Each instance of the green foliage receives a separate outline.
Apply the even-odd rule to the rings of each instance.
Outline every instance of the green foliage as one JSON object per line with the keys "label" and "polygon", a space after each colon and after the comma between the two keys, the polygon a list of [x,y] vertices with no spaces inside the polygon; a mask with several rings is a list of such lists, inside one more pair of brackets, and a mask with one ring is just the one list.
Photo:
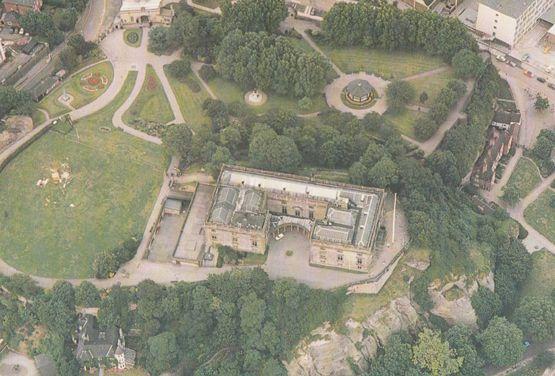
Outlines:
{"label": "green foliage", "polygon": [[426,140],[430,138],[434,135],[438,128],[437,124],[429,115],[423,115],[425,116],[418,117],[416,121],[413,125],[416,137],[421,140]]}
{"label": "green foliage", "polygon": [[193,135],[190,127],[185,124],[179,124],[171,127],[165,132],[162,138],[164,144],[168,150],[172,155],[177,155],[183,158],[188,159],[191,151],[192,145],[192,139]]}
{"label": "green foliage", "polygon": [[225,0],[221,6],[223,23],[226,31],[231,31],[237,29],[246,32],[257,32],[264,31],[270,33],[276,31],[280,23],[287,17],[287,8],[283,0],[239,0],[234,4],[229,0]]}
{"label": "green foliage", "polygon": [[253,135],[249,148],[249,159],[253,166],[259,168],[274,171],[282,171],[286,172],[295,171],[300,165],[302,158],[293,140],[286,136],[281,136],[271,129],[263,129]]}
{"label": "green foliage", "polygon": [[221,42],[223,35],[220,19],[201,14],[193,15],[188,12],[179,12],[176,18],[168,30],[167,38],[171,49],[179,47],[183,47],[183,52],[199,60],[207,62],[211,62],[214,58],[217,46]]}
{"label": "green foliage", "polygon": [[42,36],[46,38],[48,42],[51,46],[55,46],[61,43],[64,38],[63,33],[57,28],[51,15],[46,12],[37,12],[31,11],[19,17],[19,23],[24,29],[32,35]]}
{"label": "green foliage", "polygon": [[68,39],[68,45],[74,49],[78,55],[85,57],[93,50],[98,46],[93,42],[87,42],[81,34],[73,33],[75,34],[70,35]]}
{"label": "green foliage", "polygon": [[27,298],[32,298],[42,293],[41,289],[33,279],[28,275],[20,273],[16,273],[10,277],[6,277],[2,279],[2,284],[10,293]]}
{"label": "green foliage", "polygon": [[312,97],[318,93],[326,81],[326,75],[330,68],[329,63],[321,56],[317,54],[309,54],[293,46],[287,38],[279,36],[270,35],[264,32],[255,33],[251,32],[245,33],[237,30],[229,33],[221,43],[218,54],[216,58],[217,68],[223,78],[236,82],[244,89],[257,88],[266,91],[272,91],[281,95],[299,97],[297,98]]}
{"label": "green foliage", "polygon": [[101,301],[98,313],[98,323],[100,327],[105,329],[114,326],[127,330],[131,322],[131,313],[129,310],[130,295],[128,291],[124,289],[119,285],[114,285],[109,292],[108,296]]}
{"label": "green foliage", "polygon": [[169,29],[161,26],[158,26],[151,29],[148,34],[149,38],[148,46],[148,50],[153,53],[157,55],[162,55],[171,52],[172,46],[172,41],[169,39],[168,32]]}
{"label": "green foliage", "polygon": [[514,206],[520,201],[521,197],[520,191],[517,186],[513,185],[509,185],[511,186],[506,186],[503,190],[503,192],[502,199],[511,206]]}
{"label": "green foliage", "polygon": [[415,89],[409,82],[400,80],[396,80],[387,85],[386,92],[387,102],[390,110],[394,112],[398,112],[404,110],[405,106],[414,100],[416,93]]}
{"label": "green foliage", "polygon": [[79,64],[79,57],[76,51],[73,47],[69,46],[66,46],[60,53],[60,58],[62,66],[62,67],[68,71],[71,71],[75,69]]}
{"label": "green foliage", "polygon": [[181,59],[173,62],[168,65],[167,69],[171,76],[183,82],[186,78],[192,71],[190,62],[187,60]]}
{"label": "green foliage", "polygon": [[56,11],[53,16],[53,20],[55,24],[60,30],[64,32],[68,32],[74,29],[76,23],[78,18],[78,11],[74,8],[68,8],[62,9]]}
{"label": "green foliage", "polygon": [[204,64],[199,70],[199,74],[202,79],[207,82],[217,77],[217,73],[213,66]]}
{"label": "green foliage", "polygon": [[473,78],[477,76],[481,73],[484,68],[484,64],[480,56],[476,52],[466,49],[462,49],[453,56],[452,60],[452,64],[455,74],[458,78],[465,79]]}
{"label": "green foliage", "polygon": [[79,286],[75,288],[75,301],[76,305],[83,307],[98,307],[100,303],[100,295],[98,290],[91,282],[87,281],[83,281]]}
{"label": "green foliage", "polygon": [[418,340],[413,349],[413,362],[422,368],[430,371],[432,376],[444,376],[454,374],[458,372],[463,362],[463,357],[457,357],[454,351],[450,347],[448,342],[442,341],[440,333],[432,331],[426,328],[418,334]]}
{"label": "green foliage", "polygon": [[488,363],[494,366],[508,366],[514,364],[520,360],[524,351],[522,331],[514,324],[510,323],[503,317],[495,317],[490,322],[487,328],[483,332],[478,335],[478,339],[482,346],[482,352]]}
{"label": "green foliage", "polygon": [[30,95],[25,92],[19,91],[11,86],[0,86],[0,119],[8,115],[25,115],[30,116],[35,108],[35,105]]}
{"label": "green foliage", "polygon": [[471,299],[471,303],[474,310],[477,316],[477,320],[478,324],[481,328],[485,328],[488,324],[491,319],[495,316],[499,316],[501,312],[502,307],[502,303],[498,295],[487,288],[481,285],[476,292],[472,295]]}
{"label": "green foliage", "polygon": [[412,10],[402,11],[389,4],[381,4],[377,6],[372,2],[336,3],[325,16],[322,26],[325,36],[335,45],[363,45],[369,48],[381,48],[387,50],[422,50],[432,55],[440,56],[449,62],[455,54],[462,49],[477,51],[477,45],[462,23],[456,19],[443,17],[433,12],[423,12]]}
{"label": "green foliage", "polygon": [[154,374],[159,374],[171,368],[176,365],[178,358],[178,347],[176,337],[173,332],[164,332],[148,339],[147,368],[148,371]]}
{"label": "green foliage", "polygon": [[540,131],[540,132],[533,147],[524,154],[533,159],[540,170],[542,176],[549,176],[555,169],[555,163],[551,157],[552,150],[555,148],[555,131],[546,129]]}
{"label": "green foliage", "polygon": [[135,254],[140,243],[141,236],[137,235],[122,243],[119,247],[107,250],[100,253],[96,256],[93,265],[94,274],[96,278],[108,278],[115,274],[122,264],[132,259]]}
{"label": "green foliage", "polygon": [[535,109],[540,112],[549,109],[550,105],[549,101],[547,97],[544,97],[538,93],[534,104]]}
{"label": "green foliage", "polygon": [[472,332],[468,327],[460,325],[454,326],[447,331],[445,338],[451,347],[455,352],[456,356],[463,358],[463,362],[459,371],[458,375],[463,376],[482,376],[485,374],[482,368],[484,363],[477,351],[476,345],[473,339]]}
{"label": "green foliage", "polygon": [[410,341],[410,337],[401,333],[392,335],[388,340],[384,348],[383,354],[376,357],[375,360],[371,363],[369,371],[365,374],[368,376],[416,376],[425,375],[425,373],[420,371],[414,364],[412,361],[412,351]]}
{"label": "green foliage", "polygon": [[555,330],[555,305],[551,299],[540,297],[525,297],[520,303],[514,314],[514,321],[523,332],[526,338],[539,342],[543,342],[553,338]]}

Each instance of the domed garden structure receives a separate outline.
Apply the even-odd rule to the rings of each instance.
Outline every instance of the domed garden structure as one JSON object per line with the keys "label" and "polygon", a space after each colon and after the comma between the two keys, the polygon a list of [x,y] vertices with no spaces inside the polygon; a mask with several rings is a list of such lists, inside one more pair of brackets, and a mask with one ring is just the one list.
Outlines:
{"label": "domed garden structure", "polygon": [[369,104],[373,101],[377,94],[375,90],[372,86],[367,80],[361,79],[357,79],[350,82],[344,89],[345,99],[352,104],[356,106],[365,106]]}

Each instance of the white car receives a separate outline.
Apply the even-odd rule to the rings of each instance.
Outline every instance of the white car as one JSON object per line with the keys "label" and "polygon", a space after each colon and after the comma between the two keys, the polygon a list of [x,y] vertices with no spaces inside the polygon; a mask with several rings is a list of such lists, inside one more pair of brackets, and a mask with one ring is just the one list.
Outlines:
{"label": "white car", "polygon": [[546,73],[550,73],[552,72],[554,67],[551,65],[549,66],[548,66],[544,69]]}
{"label": "white car", "polygon": [[275,238],[276,242],[277,241],[281,240],[284,236],[284,235],[285,234],[282,233],[278,234]]}
{"label": "white car", "polygon": [[504,62],[507,60],[505,56],[506,55],[498,54],[500,55],[496,55],[496,59],[499,61]]}

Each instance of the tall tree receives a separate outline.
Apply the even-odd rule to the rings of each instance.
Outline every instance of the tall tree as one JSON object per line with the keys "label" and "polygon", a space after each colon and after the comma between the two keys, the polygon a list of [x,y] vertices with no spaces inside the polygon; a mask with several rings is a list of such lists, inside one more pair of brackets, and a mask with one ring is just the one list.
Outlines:
{"label": "tall tree", "polygon": [[422,368],[430,371],[432,376],[445,376],[454,374],[458,372],[463,362],[463,357],[456,357],[455,353],[450,347],[448,342],[442,341],[440,334],[429,329],[425,328],[418,336],[418,340],[415,346],[413,346],[413,359],[414,363]]}
{"label": "tall tree", "polygon": [[230,0],[225,0],[221,6],[224,28],[228,31],[236,29],[244,31],[265,31],[270,33],[276,31],[280,23],[287,17],[287,8],[284,0],[239,0],[233,4]]}
{"label": "tall tree", "polygon": [[524,352],[523,339],[523,333],[516,325],[508,322],[505,318],[499,317],[495,317],[490,322],[488,326],[478,337],[482,347],[482,351],[486,360],[494,366],[508,366],[514,364],[520,360]]}
{"label": "tall tree", "polygon": [[514,320],[517,325],[523,332],[526,337],[538,342],[543,342],[553,338],[555,331],[555,305],[551,299],[540,297],[526,296],[520,303],[514,314]]}

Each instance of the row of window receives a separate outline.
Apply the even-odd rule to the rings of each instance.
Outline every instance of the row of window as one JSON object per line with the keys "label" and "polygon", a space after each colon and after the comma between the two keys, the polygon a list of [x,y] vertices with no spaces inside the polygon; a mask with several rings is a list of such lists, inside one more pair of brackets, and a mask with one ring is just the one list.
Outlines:
{"label": "row of window", "polygon": [[[301,217],[302,215],[302,213],[300,209],[296,208],[294,210],[294,215],[297,217]],[[309,209],[308,218],[312,220],[314,219],[314,211],[311,209]],[[282,208],[282,214],[287,215],[288,215],[288,210],[287,206],[283,205]]]}
{"label": "row of window", "polygon": [[[251,246],[254,248],[258,247],[258,244],[257,239],[251,239]],[[233,246],[237,248],[238,242],[238,238],[235,236],[233,236],[232,239]],[[211,235],[211,239],[214,241],[218,241],[217,236],[214,231],[213,231]]]}

